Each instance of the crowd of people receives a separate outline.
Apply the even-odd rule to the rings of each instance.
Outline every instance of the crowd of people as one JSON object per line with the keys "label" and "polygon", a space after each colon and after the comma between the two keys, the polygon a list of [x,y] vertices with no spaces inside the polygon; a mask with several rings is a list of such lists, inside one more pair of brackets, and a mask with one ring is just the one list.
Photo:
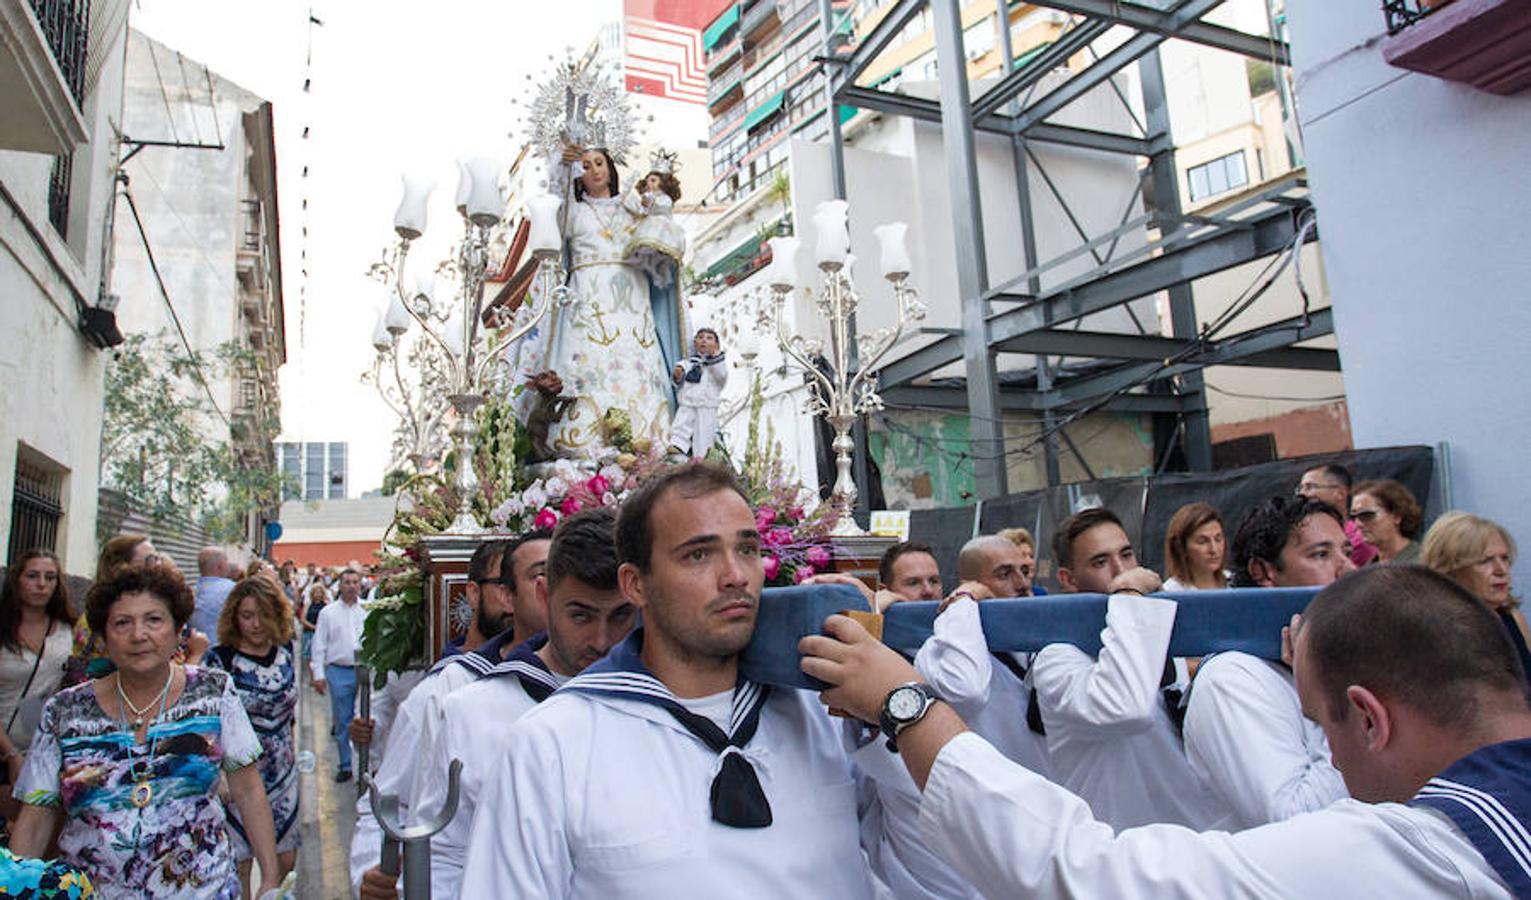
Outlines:
{"label": "crowd of people", "polygon": [[[908,659],[840,615],[801,644],[803,670],[831,686],[822,696],[751,682],[738,663],[754,632],[763,583],[761,539],[750,507],[728,470],[697,463],[672,469],[635,492],[619,509],[577,512],[548,532],[483,543],[469,570],[474,625],[460,651],[425,672],[390,679],[368,720],[353,720],[348,737],[371,745],[376,787],[399,798],[405,822],[433,817],[447,799],[449,761],[461,761],[458,813],[431,842],[432,896],[585,897],[1309,896],[1351,889],[1390,896],[1525,896],[1529,882],[1508,865],[1526,845],[1493,841],[1527,822],[1531,743],[1525,622],[1509,580],[1516,547],[1504,528],[1470,513],[1446,513],[1423,535],[1419,505],[1397,481],[1355,483],[1342,466],[1316,467],[1291,489],[1228,517],[1204,502],[1180,509],[1165,533],[1165,577],[1141,567],[1128,531],[1111,509],[1080,509],[1048,537],[1058,590],[1108,595],[1098,653],[1056,643],[1034,653],[991,652],[978,610],[986,600],[1039,595],[1037,537],[1021,528],[972,538],[957,556],[953,591],[931,546],[909,539],[883,554],[875,589],[847,575],[819,574],[812,581],[856,585],[874,611],[911,601],[939,601],[933,635]],[[1323,587],[1306,614],[1285,629],[1282,660],[1228,651],[1193,660],[1168,655],[1179,592],[1232,587]],[[380,831],[361,802],[351,872],[362,898],[397,897],[399,881],[379,865]],[[1483,828],[1467,791],[1493,797],[1499,831]]]}
{"label": "crowd of people", "polygon": [[[1038,537],[1019,527],[970,539],[947,574],[931,545],[910,539],[886,550],[873,587],[845,574],[817,574],[814,583],[854,585],[878,612],[904,602],[937,601],[932,636],[909,657],[882,645],[854,620],[834,615],[800,645],[803,671],[829,685],[822,695],[756,683],[742,674],[738,660],[755,632],[764,576],[755,514],[728,468],[694,462],[659,473],[614,510],[577,511],[549,530],[481,542],[468,565],[468,632],[428,671],[389,675],[366,720],[355,716],[355,667],[370,577],[359,569],[233,564],[226,550],[205,548],[191,584],[139,534],[108,541],[78,621],[56,556],[29,551],[7,571],[0,607],[0,752],[7,761],[9,865],[55,856],[64,877],[108,897],[228,897],[275,885],[295,866],[299,798],[293,723],[303,663],[331,702],[340,781],[353,778],[353,745],[370,748],[369,778],[408,822],[431,816],[447,803],[449,762],[460,761],[458,812],[431,842],[432,895],[546,897],[651,896],[968,898],[982,896],[1302,896],[1352,890],[1391,896],[1527,896],[1531,886],[1531,710],[1527,624],[1510,580],[1517,547],[1505,528],[1467,512],[1447,512],[1424,531],[1419,503],[1396,481],[1354,483],[1342,466],[1315,467],[1296,486],[1232,516],[1195,502],[1173,515],[1164,538],[1164,577],[1142,567],[1123,521],[1108,508],[1079,509],[1047,537],[1056,590],[1107,595],[1098,652],[1053,643],[1034,653],[991,652],[979,608],[988,600],[1039,596]],[[1200,659],[1170,656],[1179,593],[1233,587],[1322,587],[1304,614],[1284,629],[1281,660],[1223,651]],[[398,897],[398,874],[383,871],[381,831],[362,798],[351,853],[352,880],[362,898]]]}

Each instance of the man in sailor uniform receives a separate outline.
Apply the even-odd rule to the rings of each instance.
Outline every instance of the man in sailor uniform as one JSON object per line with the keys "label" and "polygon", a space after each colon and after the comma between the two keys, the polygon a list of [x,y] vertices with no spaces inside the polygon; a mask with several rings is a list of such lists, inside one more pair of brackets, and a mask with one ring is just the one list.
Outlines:
{"label": "man in sailor uniform", "polygon": [[523,898],[718,897],[738,898],[827,897],[868,900],[872,882],[858,843],[857,783],[842,740],[845,723],[829,718],[813,693],[769,688],[740,676],[738,661],[754,630],[763,579],[760,538],[750,506],[728,468],[699,463],[675,467],[651,480],[624,502],[617,526],[620,588],[643,612],[643,626],[514,725],[479,801],[463,873],[464,894]]}
{"label": "man in sailor uniform", "polygon": [[[934,849],[989,896],[1074,897],[1292,898],[1296,897],[1477,898],[1531,897],[1531,714],[1520,661],[1493,612],[1451,580],[1417,566],[1387,566],[1355,572],[1323,590],[1305,611],[1295,639],[1294,669],[1303,711],[1322,726],[1352,797],[1320,810],[1236,833],[1201,833],[1173,825],[1152,825],[1120,831],[1097,819],[1081,798],[1011,762],[969,731],[945,703],[912,704],[894,721],[900,754],[923,793],[921,824]],[[919,673],[848,618],[836,616],[826,621],[826,634],[802,639],[803,672],[831,684],[824,701],[871,720]]]}
{"label": "man in sailor uniform", "polygon": [[[398,707],[383,750],[383,759],[373,780],[380,792],[400,798],[400,816],[407,820],[420,760],[422,733],[429,699],[449,693],[489,672],[514,633],[506,626],[511,611],[510,591],[501,572],[507,541],[485,541],[475,551],[468,565],[467,598],[474,612],[474,622],[470,625],[464,652],[440,659]],[[351,871],[353,886],[360,889],[367,872],[376,868],[381,856],[381,831],[370,813],[370,804],[363,799],[358,804],[358,817],[352,840]],[[483,628],[477,623],[481,615],[487,623]],[[489,629],[502,628],[498,633]]]}
{"label": "man in sailor uniform", "polygon": [[[441,701],[441,718],[418,780],[413,809],[432,811],[442,808],[447,794],[447,769],[452,759],[462,760],[458,809],[448,826],[431,838],[431,896],[446,899],[460,896],[463,859],[479,798],[503,750],[509,730],[519,718],[625,638],[637,622],[636,608],[624,598],[618,586],[614,510],[600,507],[574,514],[558,525],[546,559],[546,581],[536,585],[536,598],[545,611],[546,631],[515,647],[505,660],[484,677],[448,694]],[[484,891],[469,891],[467,896],[486,896]]]}
{"label": "man in sailor uniform", "polygon": [[[1290,664],[1265,660],[1240,652],[1224,652],[1204,659],[1192,683],[1184,726],[1184,747],[1191,770],[1229,813],[1223,826],[1236,831],[1323,808],[1347,795],[1341,775],[1330,762],[1330,749],[1318,724],[1303,715]],[[1234,533],[1235,583],[1271,587],[1326,586],[1351,570],[1340,514],[1326,503],[1300,498],[1276,497],[1252,510]]]}
{"label": "man in sailor uniform", "polygon": [[1140,567],[1121,521],[1109,510],[1098,508],[1078,512],[1061,523],[1053,541],[1059,581],[1066,591],[1109,594],[1102,650],[1094,657],[1069,644],[1051,644],[1036,654],[1030,674],[1036,689],[1054,780],[1086,800],[1097,817],[1117,829],[1165,821],[1201,829],[1215,823],[1217,807],[1186,764],[1178,728],[1179,686],[1184,683],[1183,662],[1167,658],[1176,609],[1174,601],[1146,596],[1162,587],[1158,575]]}

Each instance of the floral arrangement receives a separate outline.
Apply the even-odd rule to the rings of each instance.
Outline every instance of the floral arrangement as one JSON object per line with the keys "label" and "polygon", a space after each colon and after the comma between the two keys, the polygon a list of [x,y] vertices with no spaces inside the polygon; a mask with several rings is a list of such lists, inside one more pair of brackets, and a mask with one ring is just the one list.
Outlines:
{"label": "floral arrangement", "polygon": [[[648,441],[635,438],[621,415],[609,416],[608,439],[614,444],[591,464],[561,458],[538,468],[536,475],[521,463],[529,443],[507,399],[488,399],[479,410],[474,463],[479,479],[479,495],[474,498],[473,511],[489,535],[511,535],[537,528],[553,528],[564,518],[585,509],[617,506],[643,483],[675,462]],[[762,426],[763,395],[757,375],[749,396],[749,427],[743,461],[737,465],[721,445],[714,446],[708,458],[735,467],[761,536],[765,579],[768,586],[791,586],[827,569],[833,556],[826,536],[835,523],[834,510],[789,475],[779,442],[769,421]],[[374,601],[370,601],[362,641],[362,656],[381,680],[389,671],[402,671],[421,658],[425,641],[424,584],[415,547],[421,538],[443,532],[454,518],[456,500],[448,477],[435,473],[412,476],[400,489],[401,503],[379,554],[386,575]],[[457,461],[449,454],[444,468],[453,468]]]}

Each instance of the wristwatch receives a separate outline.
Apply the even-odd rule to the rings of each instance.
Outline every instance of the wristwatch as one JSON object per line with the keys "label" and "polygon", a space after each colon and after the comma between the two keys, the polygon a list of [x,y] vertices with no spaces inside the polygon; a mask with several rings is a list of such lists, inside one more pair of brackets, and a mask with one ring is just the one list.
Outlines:
{"label": "wristwatch", "polygon": [[928,711],[932,703],[939,699],[928,685],[918,682],[912,682],[892,689],[884,700],[879,718],[879,724],[886,738],[889,750],[897,752],[896,737],[906,728],[922,719]]}

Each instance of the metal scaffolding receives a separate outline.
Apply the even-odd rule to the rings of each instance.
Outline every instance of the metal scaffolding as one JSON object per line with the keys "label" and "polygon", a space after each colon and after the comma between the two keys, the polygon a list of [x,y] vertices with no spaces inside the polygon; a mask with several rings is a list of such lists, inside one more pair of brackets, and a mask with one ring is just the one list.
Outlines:
{"label": "metal scaffolding", "polygon": [[[1002,411],[1021,410],[1039,414],[1048,483],[1059,483],[1059,440],[1090,470],[1062,426],[1095,410],[1149,413],[1179,447],[1187,469],[1208,470],[1213,461],[1202,369],[1213,364],[1338,371],[1338,353],[1294,345],[1333,332],[1327,308],[1236,334],[1207,333],[1197,326],[1191,286],[1196,279],[1279,253],[1297,241],[1316,238],[1305,182],[1294,176],[1265,186],[1264,190],[1212,215],[1183,214],[1158,46],[1172,37],[1286,66],[1290,56],[1285,42],[1201,21],[1224,0],[1162,0],[1156,5],[1115,0],[1039,0],[1033,5],[1070,13],[1072,23],[1053,44],[1016,66],[1010,41],[1009,0],[999,0],[1004,76],[974,97],[967,78],[941,77],[939,100],[909,96],[857,83],[893,40],[929,6],[935,32],[938,71],[966,73],[959,0],[899,0],[847,55],[830,60],[832,98],[838,103],[939,124],[942,129],[963,327],[939,333],[933,341],[883,368],[879,387],[887,402],[969,411],[976,484],[981,498],[1007,494],[1006,459]],[[1101,234],[1087,234],[1030,145],[1054,144],[1146,159],[1142,180],[1118,227]],[[975,131],[1007,136],[1012,149],[1026,272],[1001,284],[989,285],[976,164]],[[1099,332],[1078,330],[1082,318],[1163,292],[1169,300],[1171,335]],[[1028,174],[1034,169],[1081,239],[1076,248],[1046,262],[1037,259]],[[1137,128],[1134,133],[1117,133],[1048,121],[1096,88],[1115,90]],[[1019,386],[995,375],[998,354],[1027,354],[1035,358],[1034,378]],[[1143,114],[1140,119],[1113,77],[1134,62],[1138,68]],[[1095,267],[1062,283],[1043,286],[1043,275],[1088,255]],[[1044,77],[1084,51],[1093,61],[1064,81],[1044,91]],[[961,362],[964,385],[916,384],[940,369]],[[1125,29],[1125,38],[1096,55],[1095,41]],[[1143,245],[1121,250],[1124,236],[1150,235]],[[1146,212],[1128,218],[1140,195]],[[1088,363],[1061,368],[1064,356]]]}

